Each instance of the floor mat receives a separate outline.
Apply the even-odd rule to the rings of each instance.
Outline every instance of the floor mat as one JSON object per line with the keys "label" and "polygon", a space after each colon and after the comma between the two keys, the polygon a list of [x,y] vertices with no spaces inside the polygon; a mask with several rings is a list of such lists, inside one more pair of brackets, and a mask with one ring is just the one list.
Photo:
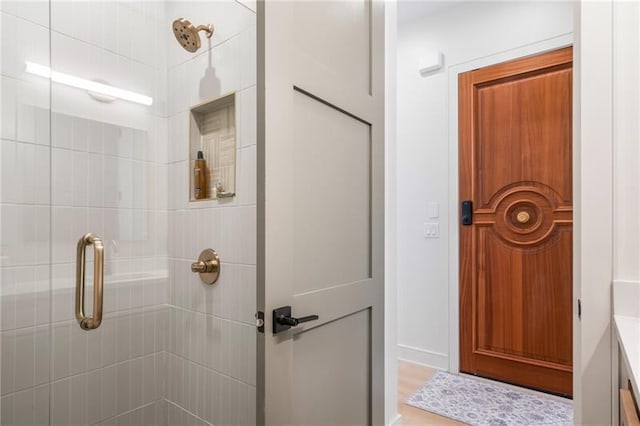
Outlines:
{"label": "floor mat", "polygon": [[440,371],[430,379],[407,400],[408,405],[475,426],[496,425],[506,426],[517,425],[572,425],[573,413],[572,401],[538,392],[520,389],[512,386],[485,380],[462,376]]}

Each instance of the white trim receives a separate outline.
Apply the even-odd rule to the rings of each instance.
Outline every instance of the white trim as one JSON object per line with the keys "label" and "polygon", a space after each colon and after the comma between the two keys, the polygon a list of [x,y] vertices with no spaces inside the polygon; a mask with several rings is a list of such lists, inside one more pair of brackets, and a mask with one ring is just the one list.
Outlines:
{"label": "white trim", "polygon": [[574,181],[574,260],[573,264],[574,298],[581,298],[582,316],[578,319],[575,302],[574,307],[573,359],[574,379],[574,424],[611,424],[617,407],[613,406],[612,387],[614,382],[611,369],[612,345],[611,285],[613,274],[613,201],[613,115],[613,73],[613,0],[595,2],[585,1],[575,2],[574,86],[573,167]]}
{"label": "white trim", "polygon": [[396,124],[397,104],[397,6],[397,0],[387,0],[385,4],[385,85],[386,92],[385,101],[385,232],[385,294],[384,301],[385,316],[385,420],[391,424],[399,422],[398,403],[397,331],[398,327],[397,290],[397,213],[397,200],[396,195],[397,167],[396,142],[397,128]]}
{"label": "white trim", "polygon": [[392,426],[398,426],[402,425],[402,417],[400,414],[396,414],[395,418],[394,419],[390,421],[389,425]]}
{"label": "white trim", "polygon": [[406,345],[398,344],[398,359],[422,365],[441,370],[447,370],[448,364],[448,355],[446,354],[427,350],[413,347]]}
{"label": "white trim", "polygon": [[459,64],[454,64],[448,68],[449,94],[449,177],[448,182],[449,204],[449,275],[449,345],[448,370],[453,373],[459,372],[459,248],[458,215],[459,208],[458,191],[458,97],[457,74],[499,63],[569,46],[573,44],[573,33],[568,33],[553,38],[473,60]]}

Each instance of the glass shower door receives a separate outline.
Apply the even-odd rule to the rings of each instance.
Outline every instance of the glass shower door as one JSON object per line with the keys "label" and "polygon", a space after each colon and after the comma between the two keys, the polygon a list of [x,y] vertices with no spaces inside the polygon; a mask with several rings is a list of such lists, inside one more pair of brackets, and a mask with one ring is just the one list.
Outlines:
{"label": "glass shower door", "polygon": [[[150,424],[163,424],[162,386],[166,325],[167,273],[165,207],[157,195],[166,185],[160,177],[166,165],[159,149],[162,114],[160,107],[162,49],[155,49],[154,37],[163,26],[162,2],[139,2],[51,1],[51,8],[51,238],[52,273],[51,380],[51,424]],[[86,283],[84,306],[88,319],[83,328],[75,305],[78,295],[77,265],[85,269]],[[101,305],[103,311],[101,324],[95,318]],[[96,280],[103,276],[102,293]],[[102,254],[93,255],[99,248]],[[102,273],[93,274],[99,267]]]}
{"label": "glass shower door", "polygon": [[[91,0],[0,0],[0,425],[255,425],[256,365],[255,312],[256,304],[256,32],[255,3],[243,0],[201,1]],[[234,94],[236,139],[235,197],[189,203],[189,108]],[[217,29],[210,39],[203,35],[200,51],[189,51],[176,41],[171,23],[187,16],[197,25],[213,25]],[[220,280],[207,286],[189,269],[203,249],[216,249],[221,259]],[[78,293],[78,272],[84,270],[85,290]],[[76,306],[79,294],[85,302]]]}
{"label": "glass shower door", "polygon": [[[167,286],[166,165],[166,125],[163,131],[164,48],[156,39],[166,27],[162,2],[34,1],[1,1],[0,6],[0,98],[0,425],[166,424],[166,404],[163,399],[165,348],[167,321]],[[78,321],[77,264],[83,268],[86,279],[83,313],[92,320]],[[96,285],[103,278],[102,301]],[[96,321],[102,307],[102,322]]]}

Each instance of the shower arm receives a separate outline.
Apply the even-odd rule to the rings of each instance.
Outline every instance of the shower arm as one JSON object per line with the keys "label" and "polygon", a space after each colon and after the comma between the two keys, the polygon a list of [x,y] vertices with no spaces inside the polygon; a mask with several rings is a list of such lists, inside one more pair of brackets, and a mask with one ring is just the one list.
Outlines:
{"label": "shower arm", "polygon": [[214,30],[212,25],[210,24],[206,25],[201,25],[197,27],[196,28],[197,31],[204,31],[206,34],[207,38],[211,38],[212,35]]}

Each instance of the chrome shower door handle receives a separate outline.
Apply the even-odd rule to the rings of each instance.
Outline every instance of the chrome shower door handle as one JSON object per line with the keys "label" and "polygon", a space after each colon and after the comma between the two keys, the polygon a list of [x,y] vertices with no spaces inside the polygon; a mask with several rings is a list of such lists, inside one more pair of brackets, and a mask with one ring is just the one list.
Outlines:
{"label": "chrome shower door handle", "polygon": [[[104,260],[104,247],[101,239],[96,235],[88,233],[79,240],[77,246],[76,271],[76,285],[75,312],[76,318],[81,328],[85,330],[90,330],[98,328],[102,322],[103,304],[103,282]],[[85,282],[85,250],[88,245],[93,245],[94,249],[94,284],[93,307],[93,316],[89,317],[85,316],[84,309]]]}

